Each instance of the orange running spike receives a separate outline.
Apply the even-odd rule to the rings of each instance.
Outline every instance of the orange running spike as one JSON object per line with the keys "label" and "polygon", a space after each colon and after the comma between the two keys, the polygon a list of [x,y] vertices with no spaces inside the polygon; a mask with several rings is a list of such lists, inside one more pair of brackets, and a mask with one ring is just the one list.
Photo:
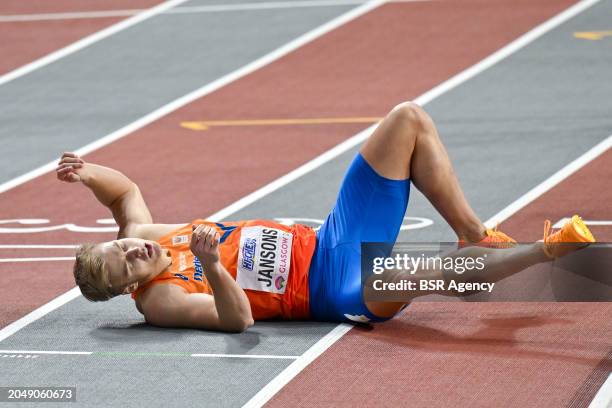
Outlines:
{"label": "orange running spike", "polygon": [[516,241],[510,237],[506,234],[498,230],[498,226],[496,226],[495,229],[487,229],[485,232],[486,236],[481,240],[475,243],[469,243],[460,239],[458,247],[461,248],[468,246],[479,246],[493,248],[510,248],[516,246]]}
{"label": "orange running spike", "polygon": [[[570,252],[584,247],[591,243],[597,242],[594,237],[583,221],[578,215],[574,215],[569,221],[564,224],[562,228],[551,234],[551,224],[550,220],[546,220],[544,226],[544,251],[548,257],[552,259],[560,257]],[[566,245],[569,243],[575,243],[581,245]]]}

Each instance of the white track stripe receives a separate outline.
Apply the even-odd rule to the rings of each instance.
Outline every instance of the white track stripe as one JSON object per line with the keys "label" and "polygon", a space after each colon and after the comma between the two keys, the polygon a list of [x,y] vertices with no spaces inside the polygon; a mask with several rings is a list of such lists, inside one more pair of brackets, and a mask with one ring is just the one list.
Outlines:
{"label": "white track stripe", "polygon": [[351,329],[352,325],[342,323],[337,326],[313,345],[298,359],[291,364],[286,368],[255,395],[242,407],[247,408],[261,407],[274,395],[281,389],[307,366]]}
{"label": "white track stripe", "polygon": [[5,244],[0,245],[0,249],[76,249],[79,245],[54,245],[22,244]]}
{"label": "white track stripe", "polygon": [[23,317],[0,330],[0,342],[18,331],[32,322],[37,320],[59,307],[81,295],[80,291],[78,287],[75,287]]}
{"label": "white track stripe", "polygon": [[94,352],[74,351],[47,351],[25,350],[0,350],[0,354],[33,354],[56,355],[90,355]]}
{"label": "white track stripe", "polygon": [[71,12],[51,13],[29,14],[0,15],[0,23],[13,22],[51,21],[58,20],[90,19],[116,17],[123,17],[132,16],[144,10],[142,9],[125,9],[123,10],[111,10],[91,11]]}
{"label": "white track stripe", "polygon": [[[163,14],[183,14],[204,13],[261,10],[295,8],[318,7],[328,7],[348,5],[357,5],[366,3],[366,0],[312,0],[310,1],[295,1],[273,2],[227,4],[196,6],[189,6],[173,8],[165,11]],[[142,9],[126,9],[122,10],[110,10],[35,14],[9,15],[0,15],[0,23],[5,22],[22,22],[39,21],[62,20],[105,18],[114,17],[124,17],[133,15],[143,11]],[[389,3],[402,3],[425,2],[431,0],[390,0]]]}
{"label": "white track stripe", "polygon": [[[167,115],[183,106],[249,74],[269,64],[300,47],[353,20],[384,3],[384,0],[373,0],[349,11],[318,27],[256,60],[231,73],[163,106],[143,117],[125,126],[110,134],[79,149],[75,153],[83,156],[119,139]],[[0,193],[4,192],[55,169],[56,165],[56,159],[38,168],[4,183],[0,185]]]}
{"label": "white track stripe", "polygon": [[612,408],[612,374],[610,374],[588,407],[589,408]]}
{"label": "white track stripe", "polygon": [[602,0],[585,0],[575,4],[562,12],[536,27],[471,67],[427,92],[419,97],[420,103],[424,104],[449,91],[516,52],[558,26]]}
{"label": "white track stripe", "polygon": [[484,224],[489,228],[491,228],[505,220],[568,177],[605,152],[612,147],[612,134],[576,159],[558,171],[522,196],[517,200],[509,205]]}
{"label": "white track stripe", "polygon": [[[227,358],[250,359],[291,359],[295,360],[301,356],[289,355],[265,355],[251,354],[253,355],[245,354],[221,354],[201,353],[199,354],[190,354],[189,357],[200,358]],[[88,351],[59,351],[25,350],[0,350],[0,354],[22,354],[57,355],[83,355],[87,356],[99,353]],[[140,353],[135,351],[134,354],[147,355],[147,354],[156,355],[172,354],[173,353],[155,352],[148,353],[146,352]],[[104,351],[103,354],[112,355],[114,351]],[[132,352],[117,352],[118,355],[123,354],[129,355]]]}
{"label": "white track stripe", "polygon": [[10,72],[0,76],[0,85],[4,84],[27,74],[78,51],[119,32],[126,29],[187,1],[189,0],[170,0],[127,19],[113,25],[75,42],[65,47]]}
{"label": "white track stripe", "polygon": [[[600,221],[591,220],[587,220],[583,219],[583,223],[588,226],[612,226],[612,220]],[[564,217],[551,226],[553,227],[551,228],[562,228],[565,223],[570,220],[572,219],[568,217]]]}
{"label": "white track stripe", "polygon": [[212,221],[219,221],[273,192],[330,161],[336,157],[354,147],[368,138],[372,131],[377,125],[373,125],[365,130],[339,144],[308,162],[255,191],[238,200],[227,207],[207,218]]}
{"label": "white track stripe", "polygon": [[192,354],[191,357],[210,358],[228,358],[251,359],[297,359],[301,356],[277,355],[251,355],[245,354],[241,355],[237,354],[232,355],[230,354]]}
{"label": "white track stripe", "polygon": [[48,257],[26,258],[0,258],[0,263],[5,263],[26,262],[36,262],[59,261],[74,261],[76,257]]}

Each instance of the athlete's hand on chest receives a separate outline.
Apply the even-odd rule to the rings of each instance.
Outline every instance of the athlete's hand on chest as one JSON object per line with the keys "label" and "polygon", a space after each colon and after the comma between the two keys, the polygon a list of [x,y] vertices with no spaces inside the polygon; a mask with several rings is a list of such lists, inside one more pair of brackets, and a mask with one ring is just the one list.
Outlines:
{"label": "athlete's hand on chest", "polygon": [[220,234],[213,227],[202,224],[195,226],[194,224],[190,247],[192,253],[199,258],[203,265],[205,270],[215,264],[219,262],[220,258],[219,250]]}

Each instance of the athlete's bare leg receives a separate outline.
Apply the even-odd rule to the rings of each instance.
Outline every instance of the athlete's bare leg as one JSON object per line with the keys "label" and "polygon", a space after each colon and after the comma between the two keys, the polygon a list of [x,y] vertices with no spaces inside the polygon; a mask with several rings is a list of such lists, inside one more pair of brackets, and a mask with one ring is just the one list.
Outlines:
{"label": "athlete's bare leg", "polygon": [[[450,271],[446,272],[438,269],[429,270],[425,269],[418,270],[414,273],[404,270],[387,270],[379,275],[373,275],[371,279],[379,279],[385,282],[415,281],[415,288],[419,288],[419,280],[442,280],[447,282],[453,280],[458,283],[494,283],[522,271],[531,266],[552,260],[543,252],[543,242],[537,242],[531,245],[525,245],[504,249],[499,249],[476,246],[467,247],[445,254],[443,258],[459,258],[484,259],[482,268],[475,268],[464,271],[460,274]],[[413,290],[402,293],[398,292],[394,294],[405,302],[384,302],[400,305],[420,296],[435,294],[458,297],[470,295],[477,292],[458,292],[446,290],[434,291],[424,291]],[[371,289],[371,284],[366,284],[366,291]],[[370,303],[380,303],[378,302],[368,302],[368,308]]]}
{"label": "athlete's bare leg", "polygon": [[[423,193],[452,228],[459,239],[475,243],[485,237],[485,228],[467,201],[460,186],[447,153],[440,139],[432,119],[424,110],[414,103],[406,102],[395,107],[381,123],[360,150],[362,155],[378,174],[386,178],[399,180],[410,178],[416,187]],[[387,302],[367,302],[366,305],[371,312],[381,317],[394,315],[405,303]]]}
{"label": "athlete's bare leg", "polygon": [[440,139],[432,119],[424,110],[414,103],[406,102],[395,107],[381,123],[361,149],[361,154],[379,175],[391,179],[405,179],[410,177],[415,186],[424,194],[453,229],[459,239],[475,243],[485,237],[485,228],[468,203],[460,186],[447,153]]}

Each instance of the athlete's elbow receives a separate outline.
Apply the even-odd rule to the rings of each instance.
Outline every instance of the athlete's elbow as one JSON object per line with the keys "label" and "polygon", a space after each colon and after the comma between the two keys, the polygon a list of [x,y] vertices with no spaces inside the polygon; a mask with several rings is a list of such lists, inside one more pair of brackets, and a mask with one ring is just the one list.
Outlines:
{"label": "athlete's elbow", "polygon": [[224,331],[235,333],[241,333],[245,331],[250,327],[254,325],[254,320],[250,315],[225,321],[222,325]]}
{"label": "athlete's elbow", "polygon": [[254,325],[254,320],[249,314],[249,316],[245,318],[236,326],[237,332],[241,332],[240,333],[245,331],[249,328]]}

